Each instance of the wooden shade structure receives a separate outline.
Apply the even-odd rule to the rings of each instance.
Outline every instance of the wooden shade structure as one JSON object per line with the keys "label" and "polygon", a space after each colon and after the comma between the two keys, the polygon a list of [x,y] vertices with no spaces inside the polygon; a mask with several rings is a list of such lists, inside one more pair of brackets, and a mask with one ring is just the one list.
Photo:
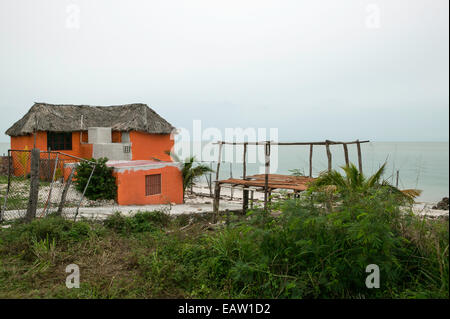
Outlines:
{"label": "wooden shade structure", "polygon": [[[239,186],[243,187],[243,214],[248,209],[248,192],[250,187],[264,191],[264,210],[267,211],[267,204],[269,195],[273,189],[287,189],[296,192],[300,192],[306,190],[308,186],[314,179],[312,176],[312,171],[313,145],[326,147],[328,163],[328,171],[332,170],[332,157],[330,145],[343,145],[345,157],[346,165],[349,165],[348,152],[347,144],[356,144],[358,153],[358,164],[360,172],[362,172],[362,160],[360,144],[369,142],[368,140],[360,141],[359,140],[346,142],[326,140],[317,142],[276,142],[270,141],[248,142],[229,142],[221,141],[214,143],[219,145],[219,153],[216,174],[216,178],[213,207],[214,215],[214,223],[217,219],[217,215],[219,210],[220,192],[221,186],[227,184],[232,187]],[[271,145],[290,146],[310,146],[309,165],[309,177],[274,174],[270,174],[270,151]],[[224,144],[231,145],[243,145],[244,149],[243,162],[243,179],[230,178],[225,180],[219,180],[219,173],[222,154],[222,149]],[[265,174],[260,174],[247,176],[246,165],[247,145],[262,145],[265,149]]]}

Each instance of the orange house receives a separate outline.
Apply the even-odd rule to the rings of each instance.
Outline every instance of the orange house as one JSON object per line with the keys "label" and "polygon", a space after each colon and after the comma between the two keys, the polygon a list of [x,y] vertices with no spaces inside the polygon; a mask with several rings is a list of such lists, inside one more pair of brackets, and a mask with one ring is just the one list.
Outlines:
{"label": "orange house", "polygon": [[142,161],[137,161],[111,161],[106,164],[113,168],[117,186],[118,186],[117,201],[119,205],[139,205],[158,204],[183,203],[183,182],[181,173],[179,163],[170,162]]}
{"label": "orange house", "polygon": [[[35,147],[43,151],[51,150],[85,159],[105,157],[115,165],[123,165],[126,161],[129,168],[124,173],[122,168],[114,168],[118,186],[117,200],[119,204],[157,204],[171,202],[182,203],[182,181],[175,171],[180,169],[175,165],[170,165],[153,169],[150,162],[161,161],[171,163],[172,159],[166,152],[172,150],[174,143],[172,136],[175,129],[172,125],[145,104],[132,104],[112,106],[60,105],[41,103],[35,103],[24,117],[12,125],[5,133],[11,137],[11,150],[30,150]],[[142,174],[144,170],[133,167],[141,165],[145,160],[147,172],[154,169],[161,174],[161,194],[145,195],[146,179],[153,183],[157,180],[152,177],[145,177],[153,174]],[[20,166],[19,159],[13,157],[13,168],[16,172]],[[142,189],[137,189],[138,185],[144,185]],[[26,174],[27,171],[18,173],[18,175]],[[29,171],[29,167],[21,169]],[[41,157],[45,158],[45,152]]]}

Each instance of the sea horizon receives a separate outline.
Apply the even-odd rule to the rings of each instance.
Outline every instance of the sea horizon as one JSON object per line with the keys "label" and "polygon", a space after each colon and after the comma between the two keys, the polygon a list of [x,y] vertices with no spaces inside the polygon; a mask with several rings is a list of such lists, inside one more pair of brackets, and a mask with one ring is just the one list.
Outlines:
{"label": "sea horizon", "polygon": [[[399,171],[399,189],[409,189],[413,188],[422,190],[422,194],[418,197],[417,202],[436,203],[444,197],[448,197],[449,191],[449,171],[448,167],[449,159],[449,142],[432,141],[428,142],[384,142],[373,141],[361,145],[362,153],[363,171],[367,176],[373,173],[386,161],[386,167],[384,177],[395,185],[396,181],[396,172]],[[277,151],[272,153],[272,173],[285,174],[291,174],[290,170],[297,169],[307,175],[309,174],[309,146],[279,146]],[[242,148],[227,145],[224,149],[224,155],[219,174],[219,179],[225,179],[231,176],[238,177],[242,175]],[[327,168],[327,159],[324,147],[316,146],[313,152],[313,176],[316,176]],[[346,163],[341,145],[331,146],[333,165],[335,170]],[[256,161],[249,161],[247,165],[247,174],[261,173],[263,166],[263,158],[259,152],[255,157]],[[349,152],[350,162],[357,163],[356,147],[349,146]],[[194,141],[188,144],[178,145],[178,149],[185,153],[189,148],[192,152],[194,144],[199,143]],[[6,155],[10,145],[10,142],[0,142],[0,155]],[[217,154],[209,156],[208,161],[217,162]],[[203,146],[210,141],[201,141]],[[212,168],[216,169],[212,162]],[[202,178],[201,183],[206,182]]]}

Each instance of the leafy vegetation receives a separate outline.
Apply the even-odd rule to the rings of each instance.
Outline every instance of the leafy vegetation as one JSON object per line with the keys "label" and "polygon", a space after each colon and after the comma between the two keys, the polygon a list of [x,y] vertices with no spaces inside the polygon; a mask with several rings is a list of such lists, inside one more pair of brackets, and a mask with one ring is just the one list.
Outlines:
{"label": "leafy vegetation", "polygon": [[303,170],[299,169],[290,169],[289,172],[290,172],[292,176],[306,176]]}
{"label": "leafy vegetation", "polygon": [[[250,211],[247,216],[232,215],[227,223],[213,229],[209,223],[210,215],[183,215],[173,217],[162,211],[140,212],[128,218],[116,212],[104,221],[83,221],[75,222],[52,216],[35,220],[29,224],[14,223],[10,228],[0,229],[0,297],[103,298],[371,298],[449,298],[448,220],[435,220],[421,219],[399,205],[398,198],[387,187],[367,190],[366,195],[343,201],[329,212],[323,196],[317,192],[296,199],[273,202],[271,209],[283,214],[266,215],[262,210]],[[79,265],[81,273],[81,288],[68,290],[65,285],[65,267],[72,263]],[[374,263],[380,267],[380,289],[368,289],[365,284],[366,266]]]}
{"label": "leafy vegetation", "polygon": [[183,201],[184,203],[186,189],[187,189],[194,185],[197,179],[202,176],[209,172],[214,172],[211,168],[206,165],[202,164],[195,164],[196,160],[195,156],[188,157],[183,161],[175,154],[173,154],[168,151],[165,153],[169,155],[177,162],[181,162],[182,164],[181,173],[182,171],[183,185]]}
{"label": "leafy vegetation", "polygon": [[101,158],[99,159],[91,159],[90,162],[84,161],[80,162],[76,169],[76,177],[74,183],[75,187],[79,192],[83,192],[87,184],[93,168],[93,162],[95,162],[95,169],[88,186],[85,195],[89,200],[108,199],[115,199],[117,188],[116,182],[112,174],[113,170],[105,164],[109,160],[106,158]]}
{"label": "leafy vegetation", "polygon": [[361,196],[367,196],[375,192],[384,190],[391,194],[394,197],[401,203],[407,202],[412,203],[414,202],[414,198],[420,195],[421,191],[413,189],[405,190],[402,191],[392,185],[386,180],[382,178],[386,164],[384,164],[371,176],[367,178],[363,173],[358,170],[354,164],[349,164],[351,165],[341,167],[345,174],[345,176],[335,170],[328,171],[320,175],[309,188],[309,193],[317,192],[320,194],[330,195],[350,202],[356,200]]}

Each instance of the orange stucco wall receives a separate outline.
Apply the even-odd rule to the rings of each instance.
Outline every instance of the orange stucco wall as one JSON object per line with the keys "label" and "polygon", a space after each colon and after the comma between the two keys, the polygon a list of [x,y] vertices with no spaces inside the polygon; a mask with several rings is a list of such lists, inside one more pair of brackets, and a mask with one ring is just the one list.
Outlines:
{"label": "orange stucco wall", "polygon": [[[165,154],[165,151],[169,151],[173,148],[174,142],[170,137],[170,134],[151,134],[134,131],[130,131],[130,141],[132,144],[132,160],[151,160],[155,158],[165,161],[172,161],[169,155]],[[61,152],[71,155],[83,158],[92,158],[92,144],[80,143],[80,132],[72,132],[72,150],[62,150]],[[23,136],[11,137],[11,149],[15,149],[22,150],[26,147],[30,150],[34,147],[34,138],[33,134]],[[36,139],[36,147],[42,151],[47,151],[47,132],[37,132]],[[113,142],[121,142],[121,132],[113,131],[112,134]],[[87,133],[85,130],[81,136],[83,142],[87,141]]]}
{"label": "orange stucco wall", "polygon": [[130,141],[132,144],[132,160],[153,160],[153,157],[163,161],[172,161],[170,156],[164,153],[167,151],[171,151],[174,145],[174,141],[170,138],[170,134],[151,134],[140,132],[134,131],[130,131]]}
{"label": "orange stucco wall", "polygon": [[[72,132],[72,150],[61,150],[61,152],[71,155],[83,158],[92,158],[92,144],[82,144],[80,141],[80,132]],[[16,150],[23,150],[26,146],[29,151],[34,147],[34,137],[32,133],[28,135],[11,137],[11,149]],[[36,147],[42,151],[47,151],[47,132],[37,132],[36,137]],[[83,131],[83,141],[87,133]]]}
{"label": "orange stucco wall", "polygon": [[[180,171],[177,167],[169,166],[165,167],[145,170],[138,170],[128,169],[122,172],[115,171],[114,174],[118,188],[117,193],[117,201],[119,205],[136,205],[159,204],[165,204],[172,203],[181,204],[183,201],[182,176]],[[145,175],[161,174],[161,194],[145,196]]]}
{"label": "orange stucco wall", "polygon": [[[80,141],[80,132],[72,132],[72,150],[60,150],[64,153],[82,158],[92,158],[92,144],[82,144]],[[13,152],[12,155],[13,168],[16,176],[19,176],[28,174],[30,170],[30,154],[28,153]],[[32,133],[28,135],[11,137],[11,150],[22,150],[26,149],[31,150],[34,146],[34,137]],[[47,132],[37,132],[36,137],[36,147],[42,151],[47,151]],[[66,157],[68,158],[60,158],[60,165],[61,163],[60,171],[65,176],[69,170],[65,169],[62,172],[64,162],[73,162],[74,159]],[[41,153],[41,158],[48,159],[48,153]],[[86,134],[87,136],[87,132],[83,132],[83,139]]]}

